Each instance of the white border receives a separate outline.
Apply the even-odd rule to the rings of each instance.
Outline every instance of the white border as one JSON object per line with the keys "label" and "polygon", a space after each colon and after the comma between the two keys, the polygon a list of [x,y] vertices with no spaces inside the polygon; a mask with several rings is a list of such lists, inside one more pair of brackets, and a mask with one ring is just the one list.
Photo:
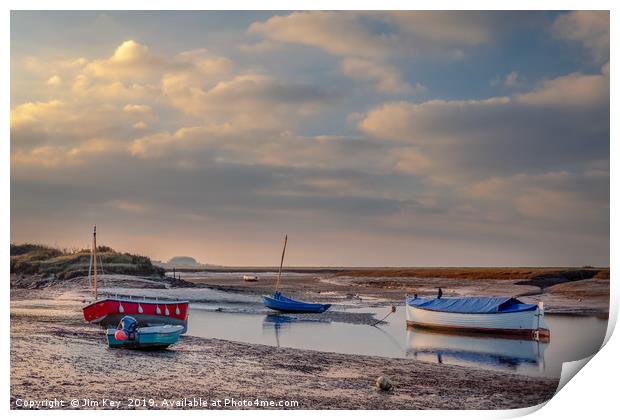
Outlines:
{"label": "white border", "polygon": [[[617,17],[613,2],[600,0],[580,1],[535,1],[531,0],[495,2],[491,1],[471,0],[466,3],[454,0],[420,1],[385,0],[372,2],[367,0],[347,1],[306,0],[302,1],[265,0],[259,3],[245,0],[229,0],[223,3],[210,3],[198,0],[153,0],[146,2],[119,0],[95,1],[57,0],[53,2],[28,0],[19,1],[9,0],[1,21],[3,41],[2,92],[5,99],[5,110],[0,125],[2,132],[2,178],[0,196],[10,197],[10,148],[9,144],[10,86],[10,10],[46,10],[51,8],[59,10],[198,10],[202,9],[221,10],[267,10],[318,9],[333,10],[352,9],[356,10],[397,9],[437,10],[486,9],[513,10],[573,10],[580,9],[611,10],[611,56],[615,57]],[[321,412],[321,416],[358,419],[365,416],[417,417],[445,419],[452,418],[499,418],[520,416],[535,411],[531,418],[593,419],[597,417],[607,418],[617,407],[617,386],[619,373],[617,356],[620,352],[620,345],[617,336],[609,336],[616,322],[618,303],[618,288],[612,284],[611,292],[612,300],[607,344],[588,364],[575,380],[570,381],[546,406],[512,411],[425,411],[412,413],[407,411],[378,412],[358,411]],[[4,222],[0,227],[4,241],[5,257],[0,259],[5,276],[2,297],[4,302],[9,302],[9,274],[10,206],[5,204],[2,208]],[[182,413],[182,415],[197,418],[211,415],[221,417],[240,417],[248,414],[259,418],[288,417],[290,413],[283,411],[255,411],[251,412],[233,411],[214,412],[201,410]],[[137,412],[118,411],[112,412],[95,412],[89,411],[87,415],[95,417],[112,415],[116,417],[158,418],[171,415],[179,417],[179,413],[153,411]],[[2,392],[6,399],[3,405],[8,411],[9,403],[9,341],[6,339],[1,358],[3,371]],[[610,233],[611,247],[611,265],[616,266],[619,256],[613,252],[617,250],[618,225],[612,216]],[[611,66],[611,89],[612,93],[611,110],[611,139],[617,132],[613,111],[616,96],[615,67]],[[611,185],[617,185],[617,173],[613,169],[618,157],[618,148],[615,142],[611,142]],[[16,418],[33,417],[46,414],[29,411],[11,411],[10,415]],[[83,418],[84,412],[67,412],[55,411],[54,415],[72,418]],[[3,305],[5,334],[10,331],[9,306]],[[319,413],[311,411],[295,411],[294,416],[301,419],[313,417]],[[618,190],[611,189],[611,210],[618,208]]]}

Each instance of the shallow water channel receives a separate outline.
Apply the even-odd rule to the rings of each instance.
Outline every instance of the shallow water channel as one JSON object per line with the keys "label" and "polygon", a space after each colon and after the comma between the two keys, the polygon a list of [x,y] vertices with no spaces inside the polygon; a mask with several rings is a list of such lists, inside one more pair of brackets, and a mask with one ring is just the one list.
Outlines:
{"label": "shallow water channel", "polygon": [[215,338],[257,344],[349,354],[398,358],[409,358],[434,363],[467,366],[512,372],[534,376],[560,377],[563,362],[578,360],[593,354],[600,348],[606,331],[607,320],[591,316],[558,315],[546,314],[545,320],[551,332],[550,343],[525,340],[477,336],[451,335],[406,328],[405,307],[400,305],[383,323],[376,326],[340,321],[349,318],[354,319],[356,314],[373,314],[378,321],[390,313],[390,307],[361,307],[357,305],[335,305],[321,317],[290,314],[278,314],[264,308],[260,296],[234,293],[205,288],[159,290],[139,289],[108,289],[107,293],[114,293],[155,297],[185,299],[191,295],[188,335],[206,338]]}
{"label": "shallow water channel", "polygon": [[[562,362],[581,359],[594,353],[599,349],[606,331],[607,321],[594,317],[556,315],[546,314],[545,319],[551,331],[551,339],[549,343],[525,340],[471,336],[448,335],[406,328],[404,305],[386,319],[387,323],[374,326],[303,319],[294,315],[214,312],[193,307],[190,314],[189,335],[276,346],[360,355],[415,359],[428,362],[459,365],[506,371],[536,376],[560,377]],[[353,309],[349,311],[374,312],[377,319],[383,318],[389,311],[389,307]]]}

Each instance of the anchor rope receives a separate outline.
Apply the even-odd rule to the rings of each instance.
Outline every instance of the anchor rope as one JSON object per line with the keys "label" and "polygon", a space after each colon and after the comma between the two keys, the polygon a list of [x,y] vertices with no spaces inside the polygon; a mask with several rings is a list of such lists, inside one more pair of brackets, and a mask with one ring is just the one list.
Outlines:
{"label": "anchor rope", "polygon": [[394,306],[393,305],[389,313],[384,317],[380,320],[379,320],[373,324],[370,325],[374,327],[377,325],[382,322],[390,316],[391,314],[396,312],[396,307]]}

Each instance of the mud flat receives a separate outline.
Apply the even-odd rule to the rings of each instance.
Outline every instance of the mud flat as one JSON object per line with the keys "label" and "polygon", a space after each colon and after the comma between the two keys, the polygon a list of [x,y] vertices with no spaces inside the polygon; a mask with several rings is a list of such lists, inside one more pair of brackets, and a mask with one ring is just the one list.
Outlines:
{"label": "mud flat", "polygon": [[[148,352],[108,349],[102,330],[82,322],[80,308],[86,294],[73,289],[50,288],[42,290],[11,289],[11,407],[16,409],[20,400],[60,399],[68,401],[73,398],[99,401],[103,398],[121,401],[121,408],[128,408],[128,398],[151,400],[161,409],[164,400],[169,402],[230,400],[298,401],[297,408],[316,409],[503,409],[533,406],[551,398],[558,384],[556,380],[400,359],[349,355],[248,344],[186,336],[168,351]],[[380,392],[373,388],[375,378],[382,374],[390,375],[396,387],[392,392]],[[195,408],[186,404],[177,408]]]}
{"label": "mud flat", "polygon": [[[544,302],[546,313],[607,316],[609,309],[609,269],[545,268],[518,269],[514,268],[474,268],[452,269],[435,268],[434,269],[362,269],[327,272],[323,269],[311,273],[308,268],[297,272],[293,268],[283,274],[281,289],[284,293],[303,299],[334,304],[361,301],[367,305],[404,304],[405,296],[416,293],[422,296],[434,296],[440,286],[445,296],[515,296],[529,303]],[[183,279],[203,287],[209,287],[224,291],[258,295],[272,293],[275,281],[275,273],[255,271],[259,278],[257,282],[246,282],[242,280],[243,272],[225,272],[219,271],[189,272],[180,273]]]}

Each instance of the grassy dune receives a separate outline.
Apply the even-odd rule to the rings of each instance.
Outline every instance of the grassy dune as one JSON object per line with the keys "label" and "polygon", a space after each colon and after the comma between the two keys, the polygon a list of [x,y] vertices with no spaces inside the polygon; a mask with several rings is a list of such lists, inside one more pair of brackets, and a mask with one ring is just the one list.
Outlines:
{"label": "grassy dune", "polygon": [[[11,259],[10,266],[12,274],[35,275],[47,276],[52,275],[61,280],[87,275],[90,261],[90,250],[86,249],[70,251],[37,244],[11,244]],[[118,252],[107,246],[98,246],[98,256],[103,264],[104,273],[163,277],[164,269],[154,266],[149,257]]]}

